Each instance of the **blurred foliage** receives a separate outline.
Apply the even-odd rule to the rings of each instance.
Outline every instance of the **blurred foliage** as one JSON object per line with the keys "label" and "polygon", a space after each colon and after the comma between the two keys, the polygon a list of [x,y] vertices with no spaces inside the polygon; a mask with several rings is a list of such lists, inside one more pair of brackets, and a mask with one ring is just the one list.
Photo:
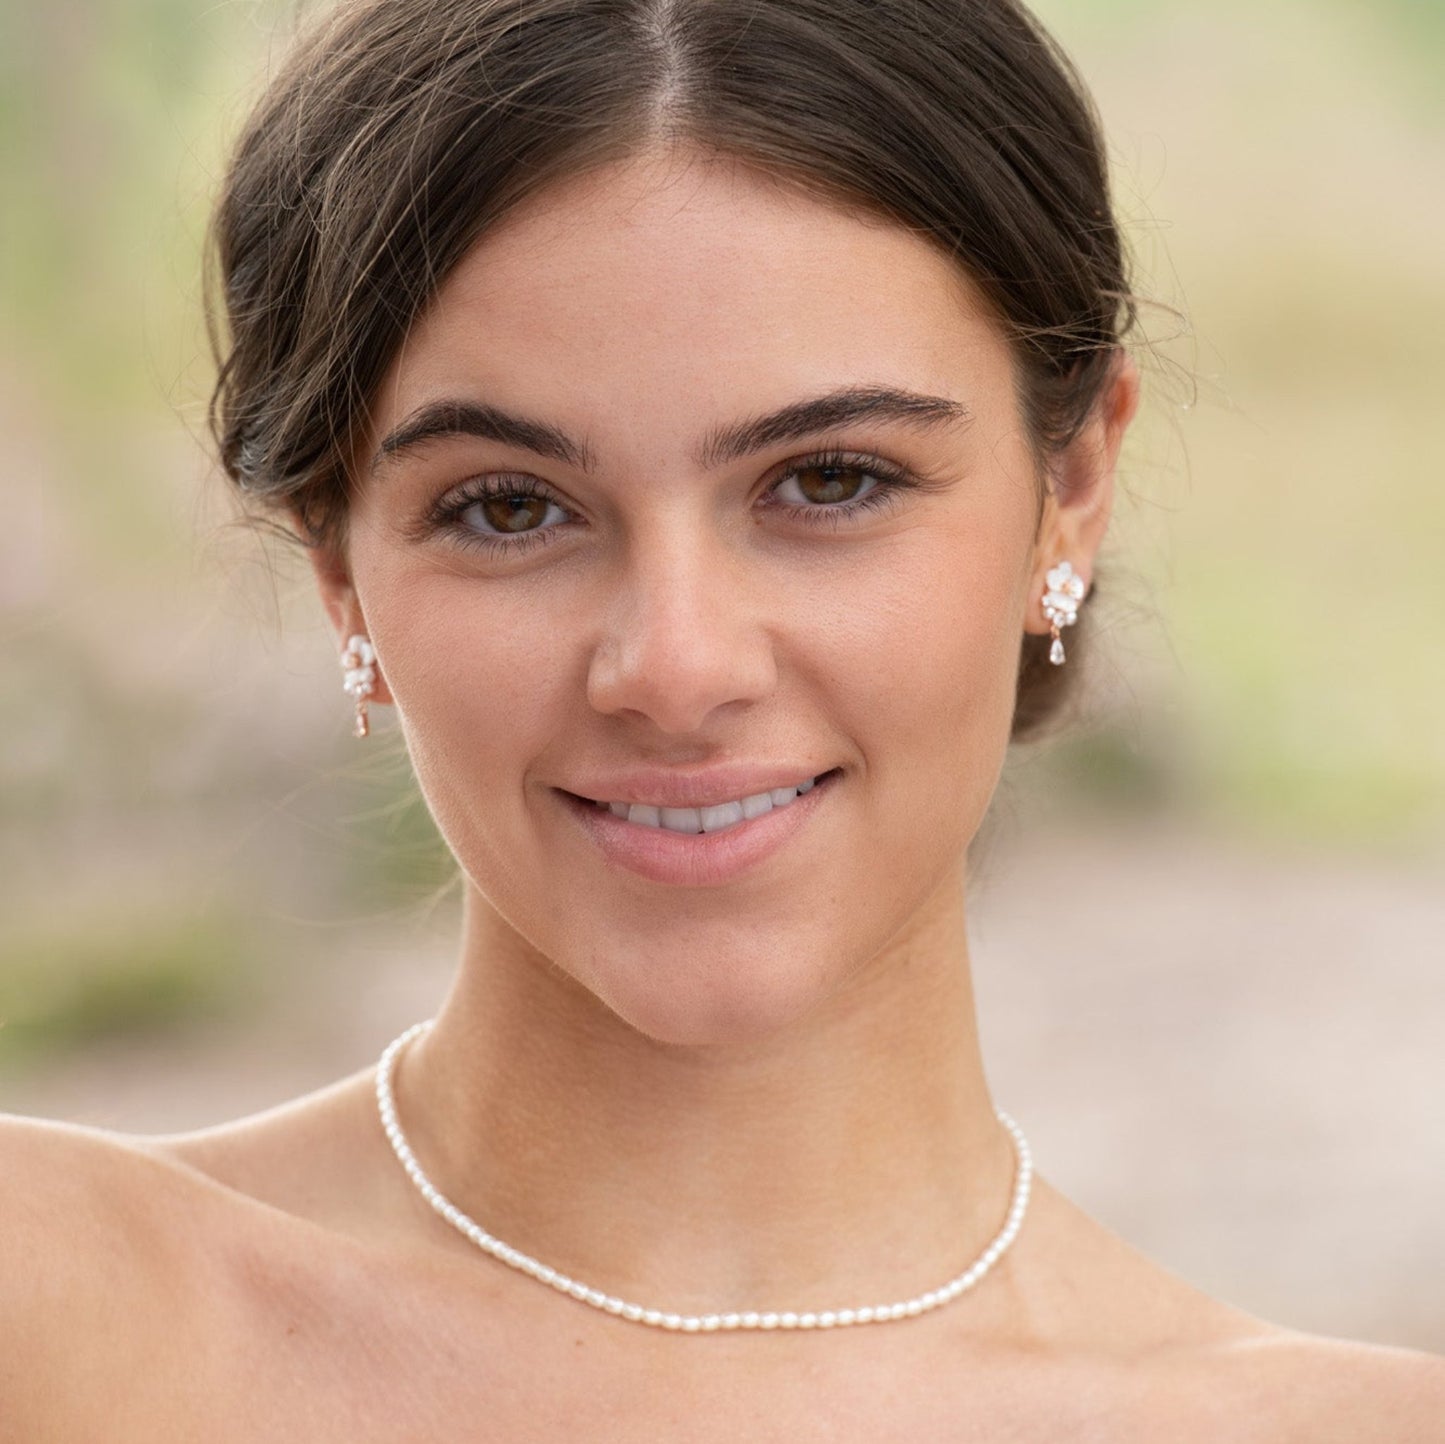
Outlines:
{"label": "blurred foliage", "polygon": [[360,810],[347,814],[354,859],[349,875],[354,898],[394,898],[409,906],[429,907],[459,893],[460,876],[456,860],[444,842],[408,768],[404,776],[373,784],[371,790],[381,795]]}
{"label": "blurred foliage", "polygon": [[110,917],[53,919],[29,932],[0,934],[0,1058],[8,1067],[39,1054],[110,1038],[143,1034],[234,1014],[254,998],[243,963],[250,932],[235,918],[213,914],[133,916],[120,909]]}

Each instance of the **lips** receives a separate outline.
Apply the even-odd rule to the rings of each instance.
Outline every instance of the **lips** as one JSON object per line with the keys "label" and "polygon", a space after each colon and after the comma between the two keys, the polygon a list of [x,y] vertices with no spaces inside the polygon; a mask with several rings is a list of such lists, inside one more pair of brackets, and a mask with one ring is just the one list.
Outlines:
{"label": "lips", "polygon": [[[558,788],[553,791],[585,835],[609,863],[656,883],[697,887],[726,884],[757,868],[803,829],[838,787],[843,770],[836,768],[818,775],[802,793],[793,788],[793,801],[771,805],[768,810],[736,822],[717,817],[724,825],[709,829],[702,825],[702,812],[729,805],[713,803],[706,808],[654,808],[659,817],[655,825],[646,816],[635,822],[594,799]],[[698,819],[699,829],[682,831],[663,825],[663,812],[684,814],[671,820],[689,823],[688,812]],[[650,804],[626,804],[629,815],[634,807],[648,808]]]}

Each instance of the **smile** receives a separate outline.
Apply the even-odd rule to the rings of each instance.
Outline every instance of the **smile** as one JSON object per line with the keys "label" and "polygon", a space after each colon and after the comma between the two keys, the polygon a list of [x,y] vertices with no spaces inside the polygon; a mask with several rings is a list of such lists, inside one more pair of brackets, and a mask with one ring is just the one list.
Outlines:
{"label": "smile", "polygon": [[844,769],[835,768],[797,783],[697,807],[678,807],[594,799],[562,789],[552,789],[567,814],[608,863],[655,883],[693,888],[720,886],[738,881],[758,869],[803,832],[840,786]]}
{"label": "smile", "polygon": [[688,834],[719,832],[762,816],[776,808],[786,807],[811,790],[818,779],[810,777],[793,786],[775,788],[739,799],[702,807],[668,807],[645,804],[583,799],[619,818],[641,826]]}

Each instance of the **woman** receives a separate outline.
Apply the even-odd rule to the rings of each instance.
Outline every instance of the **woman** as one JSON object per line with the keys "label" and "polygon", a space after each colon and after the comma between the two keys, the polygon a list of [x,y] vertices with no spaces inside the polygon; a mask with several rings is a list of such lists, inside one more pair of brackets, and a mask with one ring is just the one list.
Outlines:
{"label": "woman", "polygon": [[458,972],[431,1026],[406,1029],[374,1068],[280,1108],[196,1133],[149,1139],[8,1119],[4,1413],[13,1439],[598,1439],[1424,1440],[1445,1437],[1445,1360],[1286,1331],[1200,1294],[1129,1248],[1033,1174],[1026,1138],[988,1094],[970,991],[964,867],[1010,743],[1056,719],[1085,652],[1090,593],[1139,376],[1124,347],[1133,315],[1095,120],[1063,56],[1010,0],[365,0],[317,25],[266,93],[240,141],[215,222],[228,339],[213,414],[225,469],[253,506],[306,546],[364,738],[371,704],[395,705],[422,792],[466,880]]}

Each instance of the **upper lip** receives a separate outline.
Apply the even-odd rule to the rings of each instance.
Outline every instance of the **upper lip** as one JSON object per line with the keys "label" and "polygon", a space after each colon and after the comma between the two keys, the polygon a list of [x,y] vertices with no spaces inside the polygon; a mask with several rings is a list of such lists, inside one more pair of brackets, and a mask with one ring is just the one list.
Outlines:
{"label": "upper lip", "polygon": [[680,808],[713,806],[784,787],[791,787],[831,769],[805,764],[733,763],[692,770],[641,767],[583,777],[563,790],[593,801]]}

